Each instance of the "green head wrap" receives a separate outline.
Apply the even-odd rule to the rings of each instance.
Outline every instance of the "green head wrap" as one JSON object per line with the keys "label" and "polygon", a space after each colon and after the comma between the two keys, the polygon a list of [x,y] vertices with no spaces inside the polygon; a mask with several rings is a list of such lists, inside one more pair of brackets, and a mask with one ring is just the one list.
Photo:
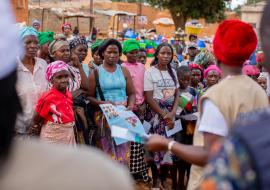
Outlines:
{"label": "green head wrap", "polygon": [[52,42],[54,39],[54,32],[48,31],[46,32],[41,32],[38,34],[39,44],[39,45],[43,45],[48,42]]}
{"label": "green head wrap", "polygon": [[123,53],[126,54],[134,50],[138,50],[140,49],[140,45],[139,42],[133,39],[129,39],[131,40],[126,40],[123,44]]}
{"label": "green head wrap", "polygon": [[98,39],[91,45],[91,50],[93,55],[96,51],[97,51],[99,47],[103,42],[103,40],[99,39]]}

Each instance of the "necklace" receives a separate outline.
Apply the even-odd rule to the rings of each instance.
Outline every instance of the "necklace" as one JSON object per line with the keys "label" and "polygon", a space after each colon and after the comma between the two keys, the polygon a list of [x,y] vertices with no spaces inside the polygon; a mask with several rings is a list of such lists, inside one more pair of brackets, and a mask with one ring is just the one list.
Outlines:
{"label": "necklace", "polygon": [[167,88],[168,87],[166,83],[162,73],[158,66],[157,67],[158,71],[159,70],[163,83],[165,88]]}

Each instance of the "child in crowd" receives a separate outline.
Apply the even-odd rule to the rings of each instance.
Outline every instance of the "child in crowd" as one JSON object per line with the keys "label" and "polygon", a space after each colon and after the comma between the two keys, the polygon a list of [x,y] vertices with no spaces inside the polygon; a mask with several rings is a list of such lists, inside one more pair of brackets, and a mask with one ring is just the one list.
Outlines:
{"label": "child in crowd", "polygon": [[41,139],[52,143],[69,144],[74,145],[75,143],[74,131],[73,128],[75,123],[74,114],[72,106],[73,105],[71,93],[67,89],[69,82],[70,73],[68,67],[66,63],[62,61],[56,61],[49,64],[46,71],[46,79],[52,84],[50,90],[41,96],[36,107],[36,113],[33,119],[33,123],[31,127],[31,134],[34,130],[38,134],[39,134]]}
{"label": "child in crowd", "polygon": [[146,64],[147,60],[147,53],[146,49],[142,48],[140,48],[138,52],[137,62],[139,62],[143,64],[144,66]]}
{"label": "child in crowd", "polygon": [[[191,82],[191,72],[188,66],[180,66],[177,71],[177,75],[180,87],[179,88],[179,106],[176,117],[181,120],[183,130],[177,133],[174,137],[175,141],[180,142],[184,144],[192,144],[193,139],[193,135],[196,123],[196,121],[191,118],[183,118],[183,116],[186,116],[191,114],[195,112],[197,112],[197,108],[196,104],[194,104],[196,97],[191,94],[191,90],[190,86]],[[172,177],[173,185],[173,189],[186,189],[187,183],[187,181],[185,181],[185,176],[188,178],[190,170],[191,165],[187,162],[183,160],[174,158],[173,167]],[[177,178],[178,175],[178,180]]]}

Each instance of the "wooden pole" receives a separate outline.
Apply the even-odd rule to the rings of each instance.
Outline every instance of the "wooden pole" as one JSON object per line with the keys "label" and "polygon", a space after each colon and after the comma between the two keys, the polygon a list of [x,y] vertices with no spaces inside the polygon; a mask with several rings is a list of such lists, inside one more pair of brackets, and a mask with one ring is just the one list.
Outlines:
{"label": "wooden pole", "polygon": [[41,28],[42,33],[44,30],[44,13],[45,11],[43,7],[42,10],[42,15]]}
{"label": "wooden pole", "polygon": [[119,19],[120,17],[121,16],[117,15],[117,24],[116,37],[117,39],[118,35],[119,25]]}
{"label": "wooden pole", "polygon": [[111,18],[113,18],[113,22],[112,33],[112,38],[114,38],[114,34],[115,26],[115,15]]}

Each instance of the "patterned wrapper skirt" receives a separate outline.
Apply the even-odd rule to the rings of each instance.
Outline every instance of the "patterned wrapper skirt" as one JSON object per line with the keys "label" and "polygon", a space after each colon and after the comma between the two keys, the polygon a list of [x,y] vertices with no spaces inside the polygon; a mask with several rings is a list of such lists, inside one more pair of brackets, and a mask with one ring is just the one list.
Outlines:
{"label": "patterned wrapper skirt", "polygon": [[[157,134],[165,137],[168,138],[166,134],[166,130],[165,129],[166,123],[160,115],[152,110],[149,105],[147,107],[145,120],[151,124],[151,127],[148,133],[149,134]],[[161,166],[159,165],[168,164],[172,164],[172,160],[171,156],[168,152],[162,151],[163,152],[159,152],[149,153],[150,158],[149,159],[154,161],[158,168]],[[165,100],[155,100],[156,102],[163,111],[167,112],[171,112],[173,108],[174,101],[174,97],[171,97]]]}
{"label": "patterned wrapper skirt", "polygon": [[129,162],[130,154],[129,155],[130,147],[130,143],[125,143],[120,145],[116,145],[114,140],[111,136],[111,131],[105,117],[101,111],[97,111],[94,115],[95,124],[98,126],[96,143],[97,147],[101,149],[104,152],[110,155],[113,160],[115,160],[124,165],[129,166]]}
{"label": "patterned wrapper skirt", "polygon": [[74,122],[70,122],[65,124],[61,124],[50,122],[48,122],[48,123],[41,127],[40,139],[51,143],[64,144],[74,145],[75,147],[76,143],[74,133],[74,127],[75,123]]}

